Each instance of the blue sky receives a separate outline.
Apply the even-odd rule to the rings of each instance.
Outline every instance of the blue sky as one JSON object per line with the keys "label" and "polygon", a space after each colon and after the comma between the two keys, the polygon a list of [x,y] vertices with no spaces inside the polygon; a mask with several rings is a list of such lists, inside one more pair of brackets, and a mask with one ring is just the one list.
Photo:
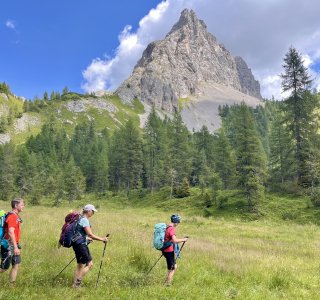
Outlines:
{"label": "blue sky", "polygon": [[320,71],[320,6],[317,0],[204,0],[120,0],[116,1],[98,0],[87,1],[83,0],[51,1],[8,0],[1,3],[0,18],[0,82],[7,82],[15,94],[29,98],[43,95],[44,91],[61,91],[66,85],[70,90],[81,92],[105,89],[113,90],[130,75],[135,64],[148,44],[155,40],[162,39],[178,19],[183,8],[193,9],[200,19],[204,20],[210,32],[233,54],[242,56],[260,82],[263,96],[268,98],[272,96],[281,97],[280,90],[281,81],[278,75],[282,72],[283,57],[292,44],[303,55],[312,75],[316,80],[314,85],[320,89],[319,75]]}
{"label": "blue sky", "polygon": [[45,1],[12,0],[8,1],[2,1],[0,13],[0,82],[7,82],[15,94],[30,98],[42,95],[44,91],[61,90],[67,85],[71,90],[82,92],[81,84],[83,80],[82,73],[93,58],[113,54],[118,45],[118,35],[127,24],[132,24],[134,31],[141,17],[147,14],[159,1],[152,0],[130,1],[119,0],[115,1],[95,0],[65,0]]}

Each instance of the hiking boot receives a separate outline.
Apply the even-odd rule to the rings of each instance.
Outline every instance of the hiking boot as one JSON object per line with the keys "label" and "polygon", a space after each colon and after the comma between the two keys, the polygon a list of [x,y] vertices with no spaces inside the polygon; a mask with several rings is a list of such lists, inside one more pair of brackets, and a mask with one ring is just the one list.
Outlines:
{"label": "hiking boot", "polygon": [[76,279],[73,284],[72,287],[75,288],[79,288],[81,285],[81,280],[80,279]]}

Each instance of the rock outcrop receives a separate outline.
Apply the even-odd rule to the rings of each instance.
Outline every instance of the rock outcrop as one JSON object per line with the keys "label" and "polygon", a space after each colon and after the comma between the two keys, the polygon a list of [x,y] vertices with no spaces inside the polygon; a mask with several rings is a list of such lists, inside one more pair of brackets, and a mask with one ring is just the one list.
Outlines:
{"label": "rock outcrop", "polygon": [[248,67],[246,63],[241,57],[237,56],[235,58],[239,79],[240,79],[241,89],[242,92],[249,95],[260,99],[262,98],[260,92],[260,86],[259,82],[255,79],[251,71]]}
{"label": "rock outcrop", "polygon": [[143,102],[154,106],[158,109],[164,110],[168,112],[174,112],[178,107],[178,98],[184,98],[201,96],[204,92],[202,88],[205,84],[216,83],[261,99],[259,83],[254,78],[250,70],[241,58],[235,58],[223,45],[219,44],[214,36],[208,32],[205,23],[197,18],[196,14],[191,10],[185,9],[182,12],[179,20],[163,40],[150,43],[143,53],[141,58],[136,65],[131,76],[123,82],[116,92],[124,102],[131,102],[134,98],[138,98]]}

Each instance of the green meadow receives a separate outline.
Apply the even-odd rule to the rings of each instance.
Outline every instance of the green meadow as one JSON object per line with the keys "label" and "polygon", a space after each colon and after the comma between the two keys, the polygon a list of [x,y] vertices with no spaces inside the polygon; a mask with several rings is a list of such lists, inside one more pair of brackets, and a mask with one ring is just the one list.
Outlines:
{"label": "green meadow", "polygon": [[[198,191],[193,191],[193,196],[182,199],[168,199],[159,203],[156,194],[153,198],[146,196],[138,205],[138,200],[130,199],[125,200],[118,197],[97,200],[89,199],[63,204],[59,207],[53,207],[43,202],[42,206],[27,206],[21,215],[23,219],[22,238],[22,263],[15,288],[8,288],[8,273],[0,275],[0,299],[319,299],[320,271],[320,231],[317,221],[318,211],[307,204],[306,199],[275,196],[268,196],[260,206],[261,215],[254,217],[242,210],[238,201],[230,202],[228,207],[223,209],[212,208],[209,217],[204,217],[198,201],[198,206],[192,206],[190,199],[199,199]],[[110,238],[103,261],[99,284],[95,287],[103,251],[104,244],[96,241],[91,244],[90,248],[94,263],[94,267],[83,280],[83,286],[78,289],[71,288],[75,261],[55,280],[53,279],[73,257],[73,249],[57,248],[57,242],[64,217],[71,209],[79,209],[87,202],[92,202],[100,209],[91,219],[92,228],[95,233],[102,236],[109,232]],[[153,225],[158,222],[167,222],[170,215],[177,212],[181,214],[182,222],[177,228],[177,237],[190,236],[182,251],[172,286],[164,287],[166,271],[165,258],[161,259],[148,276],[145,275],[162,253],[152,248]],[[9,210],[9,203],[0,201],[1,208]],[[290,212],[288,216],[281,211],[281,207]]]}

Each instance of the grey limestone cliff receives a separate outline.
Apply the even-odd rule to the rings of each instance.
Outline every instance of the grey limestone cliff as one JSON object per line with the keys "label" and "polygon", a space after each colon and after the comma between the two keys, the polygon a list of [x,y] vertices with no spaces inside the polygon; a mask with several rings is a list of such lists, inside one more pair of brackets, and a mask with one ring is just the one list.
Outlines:
{"label": "grey limestone cliff", "polygon": [[260,86],[259,82],[255,79],[251,71],[248,67],[246,63],[241,57],[237,56],[235,58],[238,74],[240,81],[241,87],[241,91],[246,94],[253,96],[260,99],[262,98],[260,92]]}
{"label": "grey limestone cliff", "polygon": [[116,92],[123,101],[130,102],[135,98],[139,98],[142,102],[153,105],[158,109],[164,110],[171,113],[177,109],[179,98],[195,97],[203,95],[203,88],[204,84],[216,83],[256,97],[261,98],[259,83],[254,80],[250,70],[242,59],[234,58],[230,52],[222,45],[218,43],[215,37],[207,31],[207,27],[203,21],[198,19],[195,13],[191,10],[185,9],[182,12],[179,20],[163,40],[150,43],[145,50],[141,58],[136,65],[131,76],[123,82]]}

